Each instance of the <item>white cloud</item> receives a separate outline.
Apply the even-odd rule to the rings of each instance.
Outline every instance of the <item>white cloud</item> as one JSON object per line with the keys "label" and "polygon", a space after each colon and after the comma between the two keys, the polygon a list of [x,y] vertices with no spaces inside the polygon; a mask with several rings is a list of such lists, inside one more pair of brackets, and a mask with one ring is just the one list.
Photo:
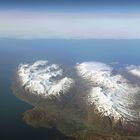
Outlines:
{"label": "white cloud", "polygon": [[130,74],[131,74],[140,78],[140,66],[130,65],[132,66],[129,66],[126,68]]}
{"label": "white cloud", "polygon": [[2,38],[6,37],[13,38],[32,39],[41,38],[52,38],[73,39],[87,39],[94,38],[101,39],[105,38],[112,39],[140,39],[140,15],[126,14],[123,15],[119,14],[114,14],[82,13],[57,13],[37,12],[33,12],[13,11],[0,11],[0,37]]}

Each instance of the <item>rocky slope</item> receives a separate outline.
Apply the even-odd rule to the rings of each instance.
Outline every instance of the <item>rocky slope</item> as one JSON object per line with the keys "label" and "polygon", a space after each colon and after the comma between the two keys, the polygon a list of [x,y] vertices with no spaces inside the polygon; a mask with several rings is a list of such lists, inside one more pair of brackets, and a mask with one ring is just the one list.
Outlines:
{"label": "rocky slope", "polygon": [[55,64],[51,64],[47,61],[38,61],[32,64],[22,64],[18,67],[15,79],[12,86],[13,92],[17,97],[31,104],[35,107],[34,109],[26,112],[24,116],[24,120],[30,125],[37,127],[55,127],[65,134],[70,136],[72,135],[76,137],[85,133],[85,136],[93,138],[94,136],[101,135],[110,139],[114,139],[114,136],[124,139],[129,136],[139,136],[140,124],[140,75],[140,70],[139,66],[128,66],[119,71],[106,64],[98,62],[84,62],[76,65],[70,68],[61,65]]}

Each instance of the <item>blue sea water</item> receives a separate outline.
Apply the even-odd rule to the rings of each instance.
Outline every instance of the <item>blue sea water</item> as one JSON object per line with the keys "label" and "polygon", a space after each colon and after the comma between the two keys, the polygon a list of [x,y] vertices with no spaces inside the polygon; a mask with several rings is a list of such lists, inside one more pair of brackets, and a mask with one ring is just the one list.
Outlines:
{"label": "blue sea water", "polygon": [[119,67],[125,65],[140,65],[140,40],[58,40],[54,39],[46,40],[29,40],[7,39],[0,39],[0,137],[2,140],[9,139],[32,140],[30,139],[39,140],[48,140],[63,139],[62,135],[54,129],[33,128],[29,126],[22,120],[22,116],[24,112],[33,107],[28,104],[23,102],[18,99],[13,95],[11,90],[11,86],[17,66],[21,63],[32,63],[37,60],[49,60],[50,63],[55,63],[67,65],[73,65],[78,62],[91,61],[97,61],[112,65],[112,61],[113,62],[118,64],[113,67]]}

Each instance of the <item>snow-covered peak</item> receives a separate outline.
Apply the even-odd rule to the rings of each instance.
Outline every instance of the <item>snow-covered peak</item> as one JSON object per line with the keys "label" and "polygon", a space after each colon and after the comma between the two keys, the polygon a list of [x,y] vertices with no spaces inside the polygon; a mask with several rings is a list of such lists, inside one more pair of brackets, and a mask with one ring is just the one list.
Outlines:
{"label": "snow-covered peak", "polygon": [[[124,122],[135,122],[135,124],[140,123],[140,85],[135,78],[139,80],[139,76],[140,66],[130,66],[125,68],[122,72],[115,70],[115,75],[114,72],[114,68],[106,64],[98,62],[88,62],[78,63],[73,67],[71,67],[72,73],[69,71],[69,67],[64,69],[64,67],[57,64],[51,64],[47,61],[37,61],[32,64],[23,64],[19,65],[17,73],[18,83],[17,81],[16,86],[17,90],[13,90],[18,94],[24,94],[24,100],[33,103],[39,100],[39,104],[45,99],[54,99],[53,97],[57,97],[55,99],[63,99],[59,103],[63,105],[63,101],[70,104],[75,104],[71,101],[76,101],[76,103],[79,108],[82,107],[81,102],[87,109],[91,107],[97,111],[97,113],[103,117],[105,116],[110,117],[115,124],[121,120]],[[50,100],[53,105],[57,105],[56,100]],[[29,97],[28,94],[32,95],[36,98]],[[45,104],[48,105],[47,102],[49,100],[45,100]],[[74,100],[69,99],[69,97],[74,98]],[[66,99],[65,96],[61,95],[68,95]],[[78,96],[72,96],[76,94]],[[38,98],[41,96],[43,98]],[[23,98],[21,95],[20,98]]]}
{"label": "snow-covered peak", "polygon": [[48,61],[37,61],[31,65],[27,64],[21,64],[18,68],[18,76],[21,86],[24,87],[25,92],[28,92],[35,95],[35,96],[40,95],[44,97],[46,97],[50,95],[54,95],[57,94],[57,96],[60,92],[64,94],[73,86],[74,82],[74,80],[65,76],[65,75],[62,68],[59,65],[55,64],[49,64]]}
{"label": "snow-covered peak", "polygon": [[91,63],[84,62],[86,63],[77,64],[76,69],[79,76],[80,76],[88,82],[89,82],[90,87],[88,95],[87,101],[89,104],[93,104],[96,106],[96,110],[103,116],[109,116],[115,118],[116,121],[122,118],[129,120],[134,121],[138,120],[140,118],[139,111],[140,113],[140,108],[136,109],[135,107],[136,105],[136,101],[138,106],[140,105],[137,100],[136,97],[138,94],[140,97],[140,89],[138,86],[130,84],[130,82],[121,75],[119,74],[113,75],[112,72],[113,68],[102,63],[90,62]]}

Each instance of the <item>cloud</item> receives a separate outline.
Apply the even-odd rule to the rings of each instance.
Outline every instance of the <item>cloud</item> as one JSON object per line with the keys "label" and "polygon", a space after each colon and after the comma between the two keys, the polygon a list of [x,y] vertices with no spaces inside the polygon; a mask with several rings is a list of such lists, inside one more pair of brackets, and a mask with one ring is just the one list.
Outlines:
{"label": "cloud", "polygon": [[[85,62],[78,64],[71,68],[56,64],[51,64],[47,61],[41,61],[37,61],[32,64],[20,64],[17,71],[16,79],[14,82],[13,93],[19,98],[35,106],[41,106],[43,101],[43,108],[48,107],[50,103],[57,106],[59,109],[58,103],[69,110],[67,104],[72,105],[77,104],[82,110],[92,108],[97,115],[98,113],[100,117],[109,117],[113,124],[117,125],[117,123],[121,122],[123,127],[122,129],[129,127],[125,124],[130,124],[129,126],[134,125],[137,130],[139,128],[140,118],[139,111],[140,113],[140,105],[139,101],[140,97],[140,84],[139,84],[133,80],[139,78],[139,66],[128,66],[122,70],[122,72],[118,71],[112,67],[106,64],[99,62]],[[72,74],[68,74],[71,72],[67,70],[70,69],[74,72]],[[78,107],[74,107],[75,111]],[[86,106],[83,108],[82,106]]]}
{"label": "cloud", "polygon": [[66,13],[60,12],[62,13],[50,12],[36,12],[14,11],[0,11],[0,37],[3,38],[9,38],[30,39],[41,39],[52,38],[57,39],[55,38],[68,39],[139,39],[140,37],[140,26],[139,28],[140,20],[140,15],[138,14],[134,14],[130,13],[126,14],[122,14],[96,13]]}
{"label": "cloud", "polygon": [[136,66],[132,65],[127,67],[126,68],[130,74],[134,75],[135,76],[140,78],[140,66]]}

